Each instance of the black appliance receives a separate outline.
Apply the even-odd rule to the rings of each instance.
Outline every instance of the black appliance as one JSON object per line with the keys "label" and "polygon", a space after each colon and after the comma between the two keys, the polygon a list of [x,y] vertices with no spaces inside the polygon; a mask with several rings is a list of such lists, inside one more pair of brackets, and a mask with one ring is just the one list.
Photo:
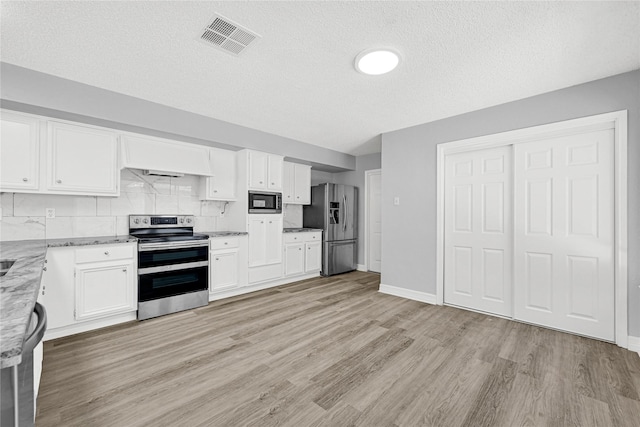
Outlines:
{"label": "black appliance", "polygon": [[248,214],[278,214],[282,213],[282,193],[274,192],[262,192],[248,191]]}

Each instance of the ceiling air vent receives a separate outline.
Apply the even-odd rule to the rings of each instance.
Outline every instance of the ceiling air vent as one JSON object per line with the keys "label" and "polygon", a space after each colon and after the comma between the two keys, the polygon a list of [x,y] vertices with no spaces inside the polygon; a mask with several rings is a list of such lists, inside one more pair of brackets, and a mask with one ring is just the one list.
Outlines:
{"label": "ceiling air vent", "polygon": [[200,36],[202,42],[236,56],[240,54],[249,46],[261,37],[257,34],[220,15],[216,14],[209,23],[203,30]]}

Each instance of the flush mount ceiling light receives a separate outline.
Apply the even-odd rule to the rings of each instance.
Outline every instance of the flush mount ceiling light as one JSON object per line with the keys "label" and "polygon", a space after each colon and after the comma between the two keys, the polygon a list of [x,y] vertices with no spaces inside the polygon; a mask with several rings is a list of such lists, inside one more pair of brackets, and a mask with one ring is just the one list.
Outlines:
{"label": "flush mount ceiling light", "polygon": [[369,49],[362,52],[355,57],[355,67],[359,72],[370,75],[379,75],[387,73],[396,68],[400,60],[400,54],[393,50],[386,48],[382,48],[378,49]]}

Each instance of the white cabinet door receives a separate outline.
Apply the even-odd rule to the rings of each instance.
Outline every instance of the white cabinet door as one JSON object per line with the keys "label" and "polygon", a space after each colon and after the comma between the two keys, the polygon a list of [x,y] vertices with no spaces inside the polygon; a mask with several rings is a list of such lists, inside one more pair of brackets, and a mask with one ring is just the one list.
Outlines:
{"label": "white cabinet door", "polygon": [[239,286],[239,279],[238,275],[239,267],[239,252],[237,248],[232,250],[220,251],[212,251],[210,258],[210,292],[214,292],[224,290],[235,288]]}
{"label": "white cabinet door", "polygon": [[295,187],[294,164],[289,162],[283,162],[283,190],[282,195],[283,199],[283,203],[290,204],[295,202]]}
{"label": "white cabinet door", "polygon": [[134,282],[135,269],[132,261],[115,263],[90,263],[77,265],[75,273],[76,277],[76,296],[75,319],[80,321],[103,317],[111,315],[133,311],[137,309],[137,301],[135,301]]}
{"label": "white cabinet door", "polygon": [[298,164],[294,164],[294,190],[295,198],[294,202],[300,204],[310,204],[311,202],[310,188],[311,178],[311,167],[307,165]]}
{"label": "white cabinet door", "polygon": [[284,250],[284,264],[285,276],[288,276],[301,274],[304,272],[305,262],[305,246],[302,242],[297,244],[289,244],[285,245]]}
{"label": "white cabinet door", "polygon": [[321,241],[316,242],[309,242],[305,244],[305,273],[309,273],[319,271],[321,270],[322,262],[322,250]]}
{"label": "white cabinet door", "polygon": [[507,316],[512,316],[512,241],[513,237],[511,217],[512,204],[511,197],[511,146],[456,154],[447,156],[445,170],[445,286],[444,299],[446,303]]}
{"label": "white cabinet door", "polygon": [[268,156],[268,184],[267,188],[271,191],[282,192],[283,186],[283,158],[284,157],[270,154]]}
{"label": "white cabinet door", "polygon": [[210,179],[212,184],[209,195],[212,200],[236,200],[236,153],[230,150],[212,149],[211,152],[214,177]]}
{"label": "white cabinet door", "polygon": [[108,195],[117,195],[120,172],[118,164],[117,136],[115,132],[107,131],[94,128],[51,121],[49,125],[48,154],[48,170],[47,189],[68,193]]}
{"label": "white cabinet door", "polygon": [[266,254],[265,250],[267,237],[266,234],[266,230],[265,219],[261,217],[250,217],[248,221],[249,245],[249,267],[264,265],[266,264]]}
{"label": "white cabinet door", "polygon": [[2,111],[0,126],[1,130],[0,147],[0,191],[23,190],[39,190],[39,122],[37,118],[10,113]]}
{"label": "white cabinet door", "polygon": [[265,265],[282,263],[282,217],[278,215],[262,215],[260,216],[250,216],[248,221],[249,239],[249,267],[261,266]]}
{"label": "white cabinet door", "polygon": [[269,161],[269,155],[266,153],[254,151],[248,151],[248,159],[249,187],[252,189],[266,189],[267,185]]}
{"label": "white cabinet door", "polygon": [[265,237],[266,235],[265,250],[265,264],[276,264],[282,262],[282,243],[283,221],[281,216],[274,216],[265,221],[266,228]]}
{"label": "white cabinet door", "polygon": [[520,320],[606,340],[614,341],[614,261],[614,163],[613,159],[614,131],[610,129],[515,145],[515,268],[514,317]]}

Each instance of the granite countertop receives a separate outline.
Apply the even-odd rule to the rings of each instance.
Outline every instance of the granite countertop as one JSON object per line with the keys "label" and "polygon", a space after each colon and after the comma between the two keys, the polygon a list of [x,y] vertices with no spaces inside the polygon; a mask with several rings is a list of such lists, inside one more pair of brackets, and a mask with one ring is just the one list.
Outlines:
{"label": "granite countertop", "polygon": [[0,340],[2,347],[0,354],[0,369],[21,363],[22,357],[22,346],[38,296],[47,247],[64,247],[137,242],[136,238],[128,236],[114,236],[41,240],[5,241],[0,243],[0,260],[16,260],[5,276],[0,277]]}
{"label": "granite countertop", "polygon": [[235,236],[248,235],[248,232],[234,231],[214,231],[212,232],[199,232],[199,233],[207,235],[211,238],[222,237],[228,237]]}
{"label": "granite countertop", "polygon": [[322,232],[323,230],[324,229],[310,228],[284,228],[282,233],[288,233],[307,232]]}

